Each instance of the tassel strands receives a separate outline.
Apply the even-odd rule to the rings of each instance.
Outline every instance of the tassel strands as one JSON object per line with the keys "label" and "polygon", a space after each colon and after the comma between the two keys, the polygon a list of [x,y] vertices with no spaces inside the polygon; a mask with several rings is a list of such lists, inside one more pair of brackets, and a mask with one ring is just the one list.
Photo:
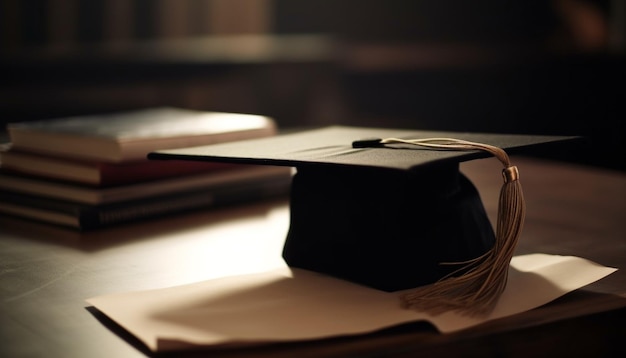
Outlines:
{"label": "tassel strands", "polygon": [[504,150],[495,146],[450,138],[434,138],[410,140],[388,138],[380,141],[380,144],[402,143],[443,150],[482,150],[490,153],[500,160],[504,167],[502,172],[504,183],[500,193],[495,244],[490,250],[481,256],[464,262],[442,263],[449,265],[461,265],[459,269],[431,285],[423,286],[402,295],[402,304],[407,308],[423,311],[435,315],[452,310],[469,315],[486,315],[492,311],[507,284],[509,266],[522,230],[525,217],[525,204],[517,167],[511,165],[508,155]]}

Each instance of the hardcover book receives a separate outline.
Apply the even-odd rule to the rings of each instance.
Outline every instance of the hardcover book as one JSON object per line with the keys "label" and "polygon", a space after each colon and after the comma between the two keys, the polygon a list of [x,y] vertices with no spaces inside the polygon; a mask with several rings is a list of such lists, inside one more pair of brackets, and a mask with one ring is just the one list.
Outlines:
{"label": "hardcover book", "polygon": [[213,172],[232,167],[232,165],[221,163],[214,163],[183,161],[166,161],[140,160],[118,163],[101,162],[90,160],[59,157],[36,153],[19,151],[14,149],[0,150],[0,163],[4,171],[56,180],[61,180],[95,186],[106,187],[147,181],[206,172]]}
{"label": "hardcover book", "polygon": [[8,124],[7,129],[12,145],[19,150],[39,152],[52,155],[106,162],[121,162],[145,159],[148,153],[155,150],[188,147],[276,135],[277,128],[273,119],[265,116],[246,114],[198,111],[171,107],[160,107],[132,111],[12,123]]}
{"label": "hardcover book", "polygon": [[87,204],[107,204],[168,194],[184,191],[200,190],[225,184],[234,184],[242,182],[250,183],[256,180],[263,180],[269,178],[290,177],[290,170],[286,168],[240,165],[236,165],[229,169],[157,180],[103,188],[37,178],[0,171],[0,190],[32,195]]}
{"label": "hardcover book", "polygon": [[125,223],[148,219],[200,209],[215,208],[258,200],[265,200],[288,195],[291,180],[289,176],[279,172],[267,173],[264,178],[249,178],[227,183],[218,183],[194,190],[183,189],[176,192],[105,204],[88,204],[56,199],[44,196],[4,191],[0,190],[0,213],[36,220],[41,222],[63,226],[81,230],[90,230]]}

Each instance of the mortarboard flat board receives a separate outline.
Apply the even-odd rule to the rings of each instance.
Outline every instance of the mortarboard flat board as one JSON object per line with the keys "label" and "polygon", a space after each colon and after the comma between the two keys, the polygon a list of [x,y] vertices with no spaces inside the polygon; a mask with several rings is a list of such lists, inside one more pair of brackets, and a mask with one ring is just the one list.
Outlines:
{"label": "mortarboard flat board", "polygon": [[[420,147],[400,141],[427,138],[453,138],[502,148],[509,153],[527,153],[552,144],[573,141],[579,137],[462,133],[334,126],[265,138],[197,147],[157,151],[149,154],[149,159],[178,159],[297,167],[292,183],[290,203],[290,226],[282,255],[288,265],[327,274],[385,291],[405,290],[433,283],[448,276],[461,274],[459,265],[447,265],[441,263],[460,263],[480,257],[494,247],[496,236],[475,187],[459,170],[459,162],[491,156],[483,150]],[[387,142],[370,138],[399,138]]]}

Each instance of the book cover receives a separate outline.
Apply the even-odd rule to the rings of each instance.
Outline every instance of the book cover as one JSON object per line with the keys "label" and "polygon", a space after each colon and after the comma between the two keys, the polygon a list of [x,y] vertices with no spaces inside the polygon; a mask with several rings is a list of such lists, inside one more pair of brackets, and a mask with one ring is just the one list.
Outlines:
{"label": "book cover", "polygon": [[247,183],[267,178],[290,177],[290,169],[282,167],[272,167],[241,165],[236,165],[231,168],[213,172],[209,172],[118,186],[101,188],[58,181],[43,179],[0,171],[0,190],[33,195],[87,204],[106,204],[144,198],[187,190],[194,190],[226,184]]}
{"label": "book cover", "polygon": [[0,191],[0,212],[6,214],[84,231],[126,223],[156,218],[195,210],[221,207],[255,201],[287,196],[290,184],[290,178],[282,175],[275,175],[262,179],[248,179],[233,183],[221,184],[213,186],[138,199],[131,200],[108,204],[91,205],[56,199],[43,196],[12,192]]}
{"label": "book cover", "polygon": [[13,148],[0,150],[0,164],[3,170],[7,171],[56,180],[62,180],[95,186],[107,187],[185,175],[217,171],[229,168],[233,166],[225,163],[214,163],[190,161],[164,161],[140,160],[118,163],[101,162],[90,160],[58,157],[36,153],[20,151]]}
{"label": "book cover", "polygon": [[200,111],[169,107],[160,107],[131,111],[11,123],[6,126],[10,140],[15,148],[54,155],[108,162],[120,162],[145,159],[147,154],[153,150],[178,148],[234,141],[276,135],[277,129],[275,121],[269,117],[249,114]]}

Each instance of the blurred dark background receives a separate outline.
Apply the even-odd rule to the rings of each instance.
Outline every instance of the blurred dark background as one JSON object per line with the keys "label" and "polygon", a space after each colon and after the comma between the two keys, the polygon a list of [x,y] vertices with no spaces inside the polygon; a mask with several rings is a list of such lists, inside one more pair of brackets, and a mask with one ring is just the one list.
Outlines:
{"label": "blurred dark background", "polygon": [[0,0],[0,123],[73,115],[107,112],[165,105],[205,110],[255,113],[273,116],[282,128],[298,128],[334,124],[467,131],[581,135],[589,140],[584,150],[553,155],[560,158],[617,170],[625,170],[624,125],[626,97],[624,69],[626,2],[619,0],[431,0]]}

